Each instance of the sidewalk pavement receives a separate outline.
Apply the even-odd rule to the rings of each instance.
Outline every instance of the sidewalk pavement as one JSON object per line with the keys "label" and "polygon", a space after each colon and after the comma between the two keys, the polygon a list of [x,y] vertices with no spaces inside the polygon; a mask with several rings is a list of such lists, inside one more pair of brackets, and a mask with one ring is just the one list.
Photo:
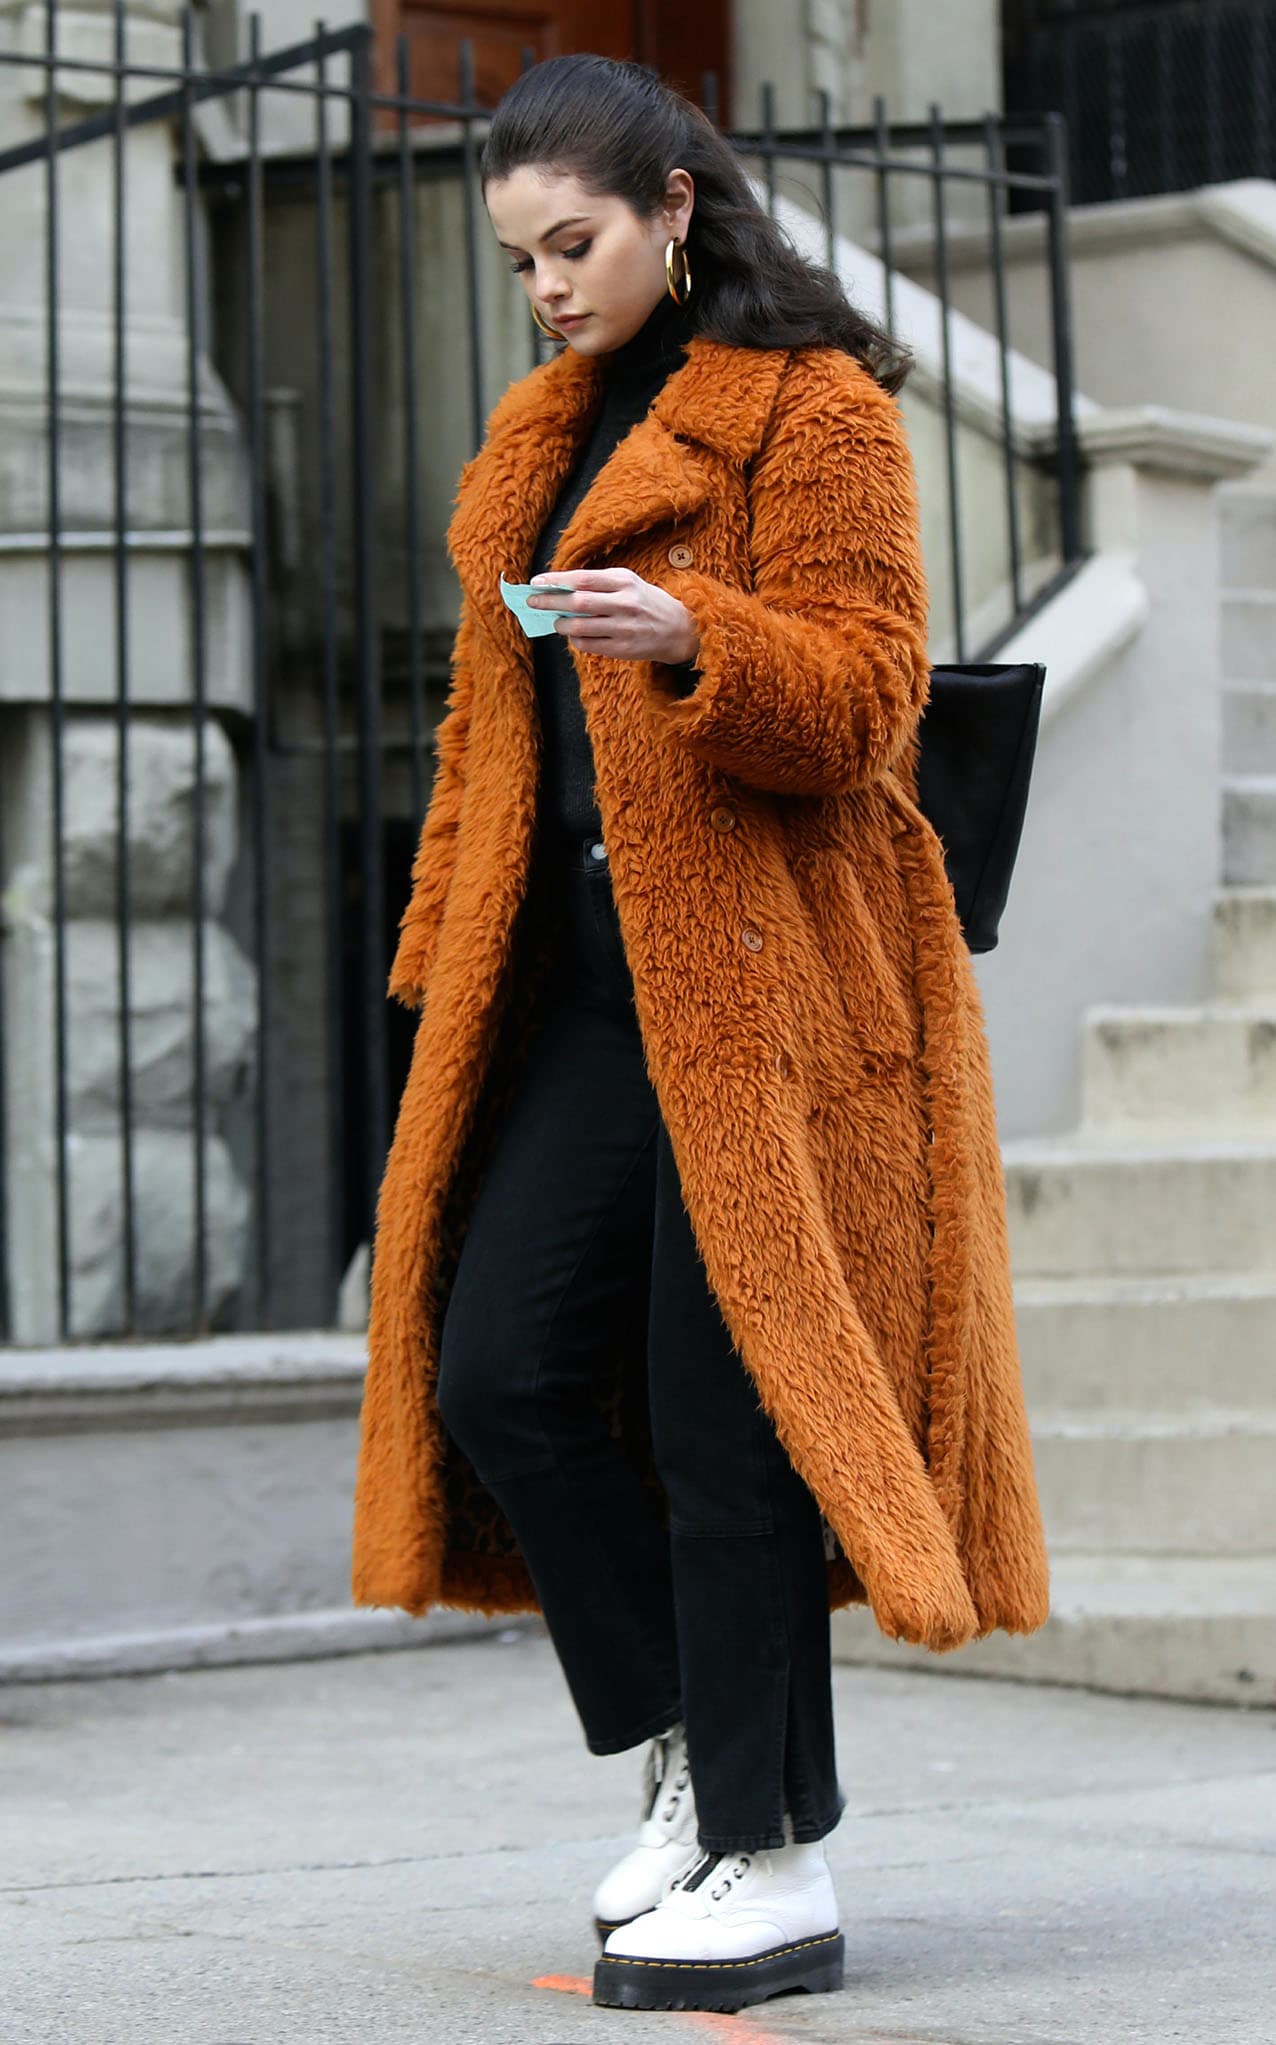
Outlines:
{"label": "sidewalk pavement", "polygon": [[1276,1715],[840,1666],[836,1672],[840,1772],[849,1808],[830,1844],[848,1947],[847,1988],[837,1996],[780,1998],[736,2017],[618,2012],[592,2006],[590,1892],[637,1822],[639,1756],[588,1757],[540,1625],[524,1622],[433,1647],[335,1660],[12,1688],[0,1694],[0,2027],[2,2045],[543,2045],[696,2045],[1169,2045],[1272,2045],[1276,2019]]}

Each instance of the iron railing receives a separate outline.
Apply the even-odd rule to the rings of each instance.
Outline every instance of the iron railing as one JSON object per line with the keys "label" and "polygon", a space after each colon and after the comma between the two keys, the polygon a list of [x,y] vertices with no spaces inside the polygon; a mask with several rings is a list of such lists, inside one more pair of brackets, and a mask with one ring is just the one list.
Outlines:
{"label": "iron railing", "polygon": [[1018,103],[1062,109],[1071,145],[1070,177],[1075,203],[1093,203],[1191,189],[1225,180],[1276,175],[1276,9],[1270,0],[1108,0],[1108,4],[1061,5],[1029,5],[1022,30],[1021,57],[1010,73]]}
{"label": "iron railing", "polygon": [[[0,832],[0,1339],[28,1341],[331,1322],[351,1259],[366,1242],[410,1042],[410,1020],[385,1002],[387,962],[432,770],[432,736],[446,683],[453,594],[441,552],[443,508],[495,396],[541,349],[522,296],[481,235],[478,160],[484,121],[465,48],[459,102],[409,98],[402,41],[395,94],[373,91],[371,32],[355,25],[266,53],[255,18],[245,60],[213,72],[201,66],[189,13],[171,65],[135,61],[121,4],[101,54],[61,54],[57,0],[47,0],[44,50],[0,50],[14,105],[24,78],[37,129],[0,146],[0,196],[33,173],[25,201],[42,240],[41,517],[31,525],[31,489],[0,492],[0,575],[19,559],[44,569],[43,661],[36,682],[0,669],[0,740],[12,759],[47,742],[48,811],[38,829],[5,783],[17,824]],[[986,206],[994,230],[1017,192],[1049,208],[1058,433],[1052,454],[1025,462],[1013,417],[1005,291],[996,294],[1009,620],[1029,609],[1020,505],[1026,478],[1049,495],[1054,567],[1064,573],[1081,555],[1066,274],[1064,141],[1059,121],[955,124],[836,126],[824,101],[811,127],[781,127],[768,89],[757,126],[731,135],[777,210],[802,204],[821,221],[824,255],[845,268],[844,223],[883,258],[881,315],[894,326],[904,285],[890,266],[896,194],[924,189],[939,253],[943,501],[954,635],[964,653],[963,462],[943,242],[950,201]],[[103,153],[110,345],[94,371],[67,282],[67,255],[99,234],[68,196],[68,160],[83,149]],[[132,317],[162,250],[137,246],[135,181],[156,171],[134,165],[131,137],[167,136],[165,184],[180,275],[169,311]],[[103,1005],[113,1079],[76,1034],[88,926],[107,919],[113,966]],[[108,734],[110,843],[86,839],[67,792],[87,742]],[[145,839],[150,743],[169,746],[177,852]],[[139,975],[145,940],[183,964],[164,1034]],[[157,616],[176,634],[168,667],[152,642]],[[230,811],[245,827],[227,873]],[[272,122],[283,107],[294,139],[281,148]],[[99,426],[99,476],[83,451]]]}

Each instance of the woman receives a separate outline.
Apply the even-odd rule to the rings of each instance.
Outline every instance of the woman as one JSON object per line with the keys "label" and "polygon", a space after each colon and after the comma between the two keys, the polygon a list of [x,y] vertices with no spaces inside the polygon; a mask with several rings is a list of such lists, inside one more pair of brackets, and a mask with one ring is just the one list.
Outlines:
{"label": "woman", "polygon": [[[594,1999],[628,2006],[734,2008],[772,1993],[839,1985],[843,1947],[823,1843],[841,1815],[830,1698],[829,1609],[866,1598],[884,1632],[943,1651],[997,1626],[1028,1631],[1046,1617],[1046,1572],[1015,1347],[1001,1172],[982,1018],[937,839],[915,804],[916,735],[929,681],[916,503],[895,391],[905,360],[770,224],[726,143],[688,103],[639,67],[574,56],[532,68],[497,107],[483,159],[484,197],[497,238],[562,352],[506,392],[462,481],[448,540],[464,591],[453,684],[390,988],[423,1012],[381,1200],[356,1515],[356,1602],[543,1612],[592,1752],[646,1745],[644,1824],[593,1900],[604,1943]],[[500,582],[535,580],[554,630],[530,640],[503,600]]]}

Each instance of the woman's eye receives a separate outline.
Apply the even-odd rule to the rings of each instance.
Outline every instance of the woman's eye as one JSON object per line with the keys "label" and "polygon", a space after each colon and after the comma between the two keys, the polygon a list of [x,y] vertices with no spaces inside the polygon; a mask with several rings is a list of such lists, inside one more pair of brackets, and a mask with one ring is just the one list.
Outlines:
{"label": "woman's eye", "polygon": [[[562,250],[564,258],[575,261],[579,260],[588,254],[592,244],[592,240],[587,240],[573,248]],[[525,272],[533,266],[530,258],[524,258],[511,264],[512,274],[520,274]]]}

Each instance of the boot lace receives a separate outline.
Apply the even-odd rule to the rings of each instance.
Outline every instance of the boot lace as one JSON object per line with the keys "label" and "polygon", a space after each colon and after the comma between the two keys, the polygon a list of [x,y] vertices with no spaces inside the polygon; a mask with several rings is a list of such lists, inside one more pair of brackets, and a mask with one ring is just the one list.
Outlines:
{"label": "boot lace", "polygon": [[675,1818],[691,1780],[689,1763],[684,1750],[677,1772],[671,1778],[669,1774],[670,1752],[675,1740],[672,1733],[654,1737],[649,1746],[644,1766],[644,1819],[655,1817],[660,1824],[668,1826]]}
{"label": "boot lace", "polygon": [[[722,1853],[705,1851],[686,1869],[672,1880],[669,1886],[671,1892],[677,1889],[692,1891],[698,1889],[712,1876],[717,1874],[718,1878],[709,1892],[710,1900],[716,1902],[726,1897],[735,1883],[750,1867],[753,1855],[743,1852],[733,1856]],[[723,1862],[730,1860],[731,1866],[719,1873]]]}

